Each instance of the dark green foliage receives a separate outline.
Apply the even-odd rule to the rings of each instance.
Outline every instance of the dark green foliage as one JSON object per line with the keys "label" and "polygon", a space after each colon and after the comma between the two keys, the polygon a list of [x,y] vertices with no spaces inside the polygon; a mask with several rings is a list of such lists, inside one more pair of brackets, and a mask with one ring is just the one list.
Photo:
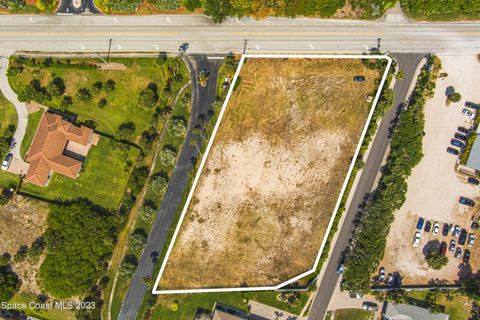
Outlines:
{"label": "dark green foliage", "polygon": [[52,96],[60,96],[64,94],[65,90],[65,85],[63,79],[59,77],[55,77],[49,84],[47,87],[48,93]]}
{"label": "dark green foliage", "polygon": [[138,194],[143,187],[146,181],[149,172],[148,167],[144,166],[139,166],[141,167],[136,167],[133,172],[128,184],[128,188],[130,189],[133,194]]}
{"label": "dark green foliage", "polygon": [[65,298],[73,296],[80,296],[106,272],[107,264],[112,252],[118,229],[121,225],[117,216],[100,208],[96,207],[86,200],[80,199],[70,203],[51,205],[48,220],[48,227],[45,234],[46,257],[41,266],[39,274],[43,289],[50,294],[58,298]]}
{"label": "dark green foliage", "polygon": [[[400,208],[404,202],[407,189],[406,179],[410,175],[412,170],[420,161],[423,155],[422,150],[422,145],[424,122],[424,115],[423,110],[425,102],[425,96],[431,95],[431,82],[435,82],[435,76],[428,72],[424,68],[419,77],[408,106],[401,111],[398,124],[394,130],[391,142],[391,150],[377,189],[371,201],[367,204],[364,215],[356,232],[356,239],[351,253],[347,260],[342,283],[342,289],[357,293],[365,293],[369,291],[371,278],[383,256],[390,225],[393,221],[393,212]],[[432,57],[427,63],[433,63]]]}
{"label": "dark green foliage", "polygon": [[466,278],[461,281],[462,290],[468,297],[472,299],[478,303],[480,303],[480,278],[478,273],[475,275],[473,275],[469,277],[464,277]]}
{"label": "dark green foliage", "polygon": [[0,133],[0,158],[3,162],[3,160],[8,153],[10,149],[10,145],[12,141],[14,134],[15,130],[15,126],[11,125],[7,127],[7,129],[2,133]]}
{"label": "dark green foliage", "polygon": [[117,135],[119,139],[124,140],[125,140],[131,137],[135,131],[135,124],[132,122],[125,122],[127,123],[122,123],[119,127],[117,131]]}
{"label": "dark green foliage", "polygon": [[157,85],[154,83],[150,83],[146,89],[142,90],[139,96],[138,102],[139,106],[140,106],[147,109],[153,109],[156,105],[159,99],[159,98],[157,90]]}
{"label": "dark green foliage", "polygon": [[226,18],[232,14],[230,0],[206,0],[205,3],[205,14],[210,15],[215,23],[219,23],[223,22]]}
{"label": "dark green foliage", "polygon": [[182,118],[177,117],[172,119],[167,122],[167,132],[174,137],[184,137],[186,134],[187,130],[187,126],[186,121]]}
{"label": "dark green foliage", "polygon": [[63,96],[61,103],[62,104],[60,104],[63,109],[64,110],[69,109],[67,108],[73,104],[73,101],[71,97],[69,96]]}
{"label": "dark green foliage", "polygon": [[28,250],[28,246],[24,245],[23,245],[19,247],[19,248],[14,256],[14,261],[17,262],[21,262],[25,260],[27,256]]}
{"label": "dark green foliage", "polygon": [[352,0],[352,8],[361,8],[364,12],[363,16],[370,17],[380,17],[384,12],[387,9],[394,6],[397,0]]}
{"label": "dark green foliage", "polygon": [[136,11],[137,6],[141,3],[141,0],[108,0],[107,7],[108,5],[109,10],[113,11],[114,12],[131,13]]}
{"label": "dark green foliage", "polygon": [[101,98],[103,99],[100,99],[98,103],[97,102],[97,106],[100,108],[104,108],[107,104],[107,102],[106,98]]}
{"label": "dark green foliage", "polygon": [[26,4],[26,1],[24,0],[1,0],[0,3],[7,7],[9,9],[20,9],[25,8]]}
{"label": "dark green foliage", "polygon": [[201,1],[199,0],[182,0],[182,4],[186,9],[190,11],[194,11],[196,8],[200,8],[201,6]]}
{"label": "dark green foliage", "polygon": [[138,264],[138,260],[135,255],[131,254],[127,254],[124,258],[121,265],[120,270],[120,274],[124,276],[129,276],[133,275]]}
{"label": "dark green foliage", "polygon": [[430,0],[400,0],[401,4],[404,11],[411,14],[429,17],[442,16],[471,15],[480,15],[480,1],[476,0],[444,0],[440,1]]}
{"label": "dark green foliage", "polygon": [[432,269],[436,270],[440,270],[440,269],[448,264],[448,259],[446,256],[442,256],[437,248],[432,248],[426,255],[425,259],[426,259],[427,263]]}
{"label": "dark green foliage", "polygon": [[9,301],[18,290],[20,285],[19,280],[15,273],[11,271],[8,265],[6,266],[0,266],[0,301],[5,302]]}
{"label": "dark green foliage", "polygon": [[140,215],[142,219],[149,222],[150,221],[151,221],[156,214],[157,212],[157,210],[154,203],[150,201],[146,201],[140,210]]}
{"label": "dark green foliage", "polygon": [[155,127],[151,126],[150,128],[142,133],[139,143],[142,148],[145,149],[150,149],[154,141],[157,139],[158,135],[157,131],[156,131]]}
{"label": "dark green foliage", "polygon": [[164,147],[160,152],[158,156],[159,163],[163,166],[168,168],[174,165],[176,160],[176,155],[177,157],[176,151],[170,148],[166,148]]}
{"label": "dark green foliage", "polygon": [[92,86],[91,91],[95,94],[99,92],[103,89],[103,83],[100,81],[96,81]]}
{"label": "dark green foliage", "polygon": [[33,242],[27,254],[28,255],[28,259],[34,262],[37,262],[40,256],[43,252],[45,248],[45,245],[43,237],[39,237]]}
{"label": "dark green foliage", "polygon": [[114,91],[116,87],[116,82],[112,79],[111,79],[107,80],[107,81],[103,87],[103,88],[106,92],[110,92]]}
{"label": "dark green foliage", "polygon": [[89,101],[91,98],[91,94],[89,90],[90,89],[84,88],[80,88],[77,93],[76,96],[80,101],[85,102]]}
{"label": "dark green foliage", "polygon": [[180,1],[178,0],[148,0],[148,2],[155,6],[157,9],[162,10],[169,11],[173,11],[179,8],[180,6]]}
{"label": "dark green foliage", "polygon": [[49,101],[51,101],[51,96],[46,88],[41,86],[40,81],[36,79],[34,79],[24,89],[18,96],[19,100],[24,102],[35,101],[43,104]]}
{"label": "dark green foliage", "polygon": [[147,241],[148,235],[146,231],[142,228],[138,228],[132,233],[130,241],[130,246],[131,248],[134,252],[142,250]]}
{"label": "dark green foliage", "polygon": [[150,189],[151,190],[156,193],[160,194],[164,194],[165,193],[168,186],[168,182],[167,178],[160,174],[157,174],[151,178]]}

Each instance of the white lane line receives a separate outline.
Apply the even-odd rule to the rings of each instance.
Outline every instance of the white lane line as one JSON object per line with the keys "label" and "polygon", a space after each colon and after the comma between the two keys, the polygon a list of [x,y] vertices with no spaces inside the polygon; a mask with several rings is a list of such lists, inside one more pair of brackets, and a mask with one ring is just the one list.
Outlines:
{"label": "white lane line", "polygon": [[35,23],[35,21],[33,17],[30,17],[29,20],[31,23]]}
{"label": "white lane line", "polygon": [[116,44],[117,49],[121,50],[122,48],[120,44]]}
{"label": "white lane line", "polygon": [[119,22],[117,17],[113,17],[113,22],[118,24]]}
{"label": "white lane line", "polygon": [[159,45],[155,44],[153,44],[154,48],[157,50],[159,50]]}
{"label": "white lane line", "polygon": [[310,44],[308,45],[311,50],[314,50],[316,48],[312,45],[314,44]]}
{"label": "white lane line", "polygon": [[172,23],[171,19],[168,17],[166,17],[167,24],[168,23]]}
{"label": "white lane line", "polygon": [[85,50],[85,46],[82,44],[79,45],[81,50]]}

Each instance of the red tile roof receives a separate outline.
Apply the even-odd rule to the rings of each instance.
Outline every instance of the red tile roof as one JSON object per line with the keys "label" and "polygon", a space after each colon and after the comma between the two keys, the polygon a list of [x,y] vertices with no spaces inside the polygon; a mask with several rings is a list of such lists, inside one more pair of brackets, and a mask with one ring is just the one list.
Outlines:
{"label": "red tile roof", "polygon": [[45,186],[48,181],[50,172],[52,171],[73,178],[77,176],[80,170],[82,162],[63,154],[68,141],[72,141],[85,146],[89,145],[93,130],[84,126],[76,126],[70,122],[66,121],[59,115],[53,114],[49,112],[45,112],[42,117],[25,160],[30,163],[25,179],[34,184],[41,186]]}

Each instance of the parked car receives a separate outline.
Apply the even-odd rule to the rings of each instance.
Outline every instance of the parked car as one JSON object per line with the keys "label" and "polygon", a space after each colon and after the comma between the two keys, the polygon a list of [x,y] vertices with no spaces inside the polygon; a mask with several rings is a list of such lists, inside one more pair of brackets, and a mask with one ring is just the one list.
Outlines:
{"label": "parked car", "polygon": [[467,134],[469,131],[467,128],[460,126],[457,128],[458,131],[462,133]]}
{"label": "parked car", "polygon": [[475,241],[475,237],[474,234],[469,234],[468,240],[468,244],[469,246],[473,246]]}
{"label": "parked car", "polygon": [[387,286],[389,287],[393,286],[394,280],[393,274],[389,273],[387,279],[388,279],[387,282]]}
{"label": "parked car", "polygon": [[452,234],[452,236],[455,236],[453,237],[458,238],[461,232],[461,230],[459,226],[457,225],[456,225],[454,230]]}
{"label": "parked car", "polygon": [[478,109],[479,105],[475,103],[470,101],[466,101],[465,103],[465,107],[476,109]]}
{"label": "parked car", "polygon": [[430,221],[426,221],[424,229],[424,231],[428,233],[429,232],[431,231],[432,223]]}
{"label": "parked car", "polygon": [[464,252],[463,259],[463,263],[467,264],[469,262],[470,256],[470,250],[466,249]]}
{"label": "parked car", "polygon": [[416,229],[417,228],[418,230],[422,230],[425,220],[421,217],[420,217],[417,223]]}
{"label": "parked car", "polygon": [[450,252],[454,252],[455,250],[456,245],[455,240],[452,239],[450,242],[449,250]]}
{"label": "parked car", "polygon": [[464,205],[468,206],[473,207],[475,206],[475,202],[471,199],[461,196],[459,199],[459,202]]}
{"label": "parked car", "polygon": [[379,269],[378,282],[384,282],[385,280],[385,269],[386,268],[382,267]]}
{"label": "parked car", "polygon": [[473,221],[471,225],[471,229],[476,230],[480,229],[479,228],[479,224],[477,223],[479,222]]}
{"label": "parked car", "polygon": [[451,147],[447,147],[447,152],[454,155],[459,155],[459,151],[456,149]]}
{"label": "parked car", "polygon": [[401,288],[402,276],[401,278],[400,274],[396,274],[395,279],[395,284],[396,288]]}
{"label": "parked car", "polygon": [[415,234],[412,245],[415,247],[418,247],[420,242],[421,235],[419,231],[418,230]]}
{"label": "parked car", "polygon": [[357,75],[353,77],[353,81],[357,82],[361,82],[365,81],[365,77],[361,75]]}
{"label": "parked car", "polygon": [[455,258],[460,258],[462,254],[462,249],[459,247],[457,247],[457,248],[454,255]]}
{"label": "parked car", "polygon": [[435,222],[433,226],[433,235],[438,235],[440,226],[438,222]]}
{"label": "parked car", "polygon": [[464,144],[460,141],[455,139],[451,139],[451,143],[452,145],[457,147],[462,148],[464,147]]}
{"label": "parked car", "polygon": [[462,110],[462,114],[472,119],[475,117],[473,113],[470,110],[464,109]]}
{"label": "parked car", "polygon": [[447,243],[444,241],[443,240],[440,246],[439,252],[441,256],[445,256],[447,247]]}
{"label": "parked car", "polygon": [[446,223],[445,222],[442,230],[442,235],[444,236],[448,236],[448,235],[450,228],[448,224]]}
{"label": "parked car", "polygon": [[2,163],[2,165],[1,169],[3,170],[7,170],[9,167],[13,158],[13,154],[9,153],[8,153],[4,159]]}
{"label": "parked car", "polygon": [[340,262],[337,268],[337,274],[341,274],[343,272],[344,268],[344,263],[342,262]]}
{"label": "parked car", "polygon": [[461,229],[460,236],[459,234],[459,239],[458,241],[460,245],[464,245],[467,238],[467,231],[465,229]]}
{"label": "parked car", "polygon": [[480,183],[480,181],[477,179],[472,177],[468,177],[467,182],[473,185],[479,185]]}
{"label": "parked car", "polygon": [[459,133],[455,133],[454,136],[457,139],[463,141],[467,141],[467,136],[463,134]]}
{"label": "parked car", "polygon": [[362,307],[364,310],[377,311],[378,311],[378,305],[376,303],[365,301],[367,302],[363,302]]}
{"label": "parked car", "polygon": [[449,233],[452,234],[453,234],[454,230],[454,225],[453,224],[449,224]]}

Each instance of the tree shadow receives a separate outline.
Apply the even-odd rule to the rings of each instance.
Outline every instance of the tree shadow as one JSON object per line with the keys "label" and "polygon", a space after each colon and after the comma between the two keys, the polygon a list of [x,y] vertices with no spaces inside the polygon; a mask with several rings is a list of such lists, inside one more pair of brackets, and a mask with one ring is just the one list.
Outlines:
{"label": "tree shadow", "polygon": [[433,250],[439,250],[441,245],[440,241],[438,240],[431,240],[426,243],[423,248],[422,251],[425,256],[427,256],[428,253]]}

